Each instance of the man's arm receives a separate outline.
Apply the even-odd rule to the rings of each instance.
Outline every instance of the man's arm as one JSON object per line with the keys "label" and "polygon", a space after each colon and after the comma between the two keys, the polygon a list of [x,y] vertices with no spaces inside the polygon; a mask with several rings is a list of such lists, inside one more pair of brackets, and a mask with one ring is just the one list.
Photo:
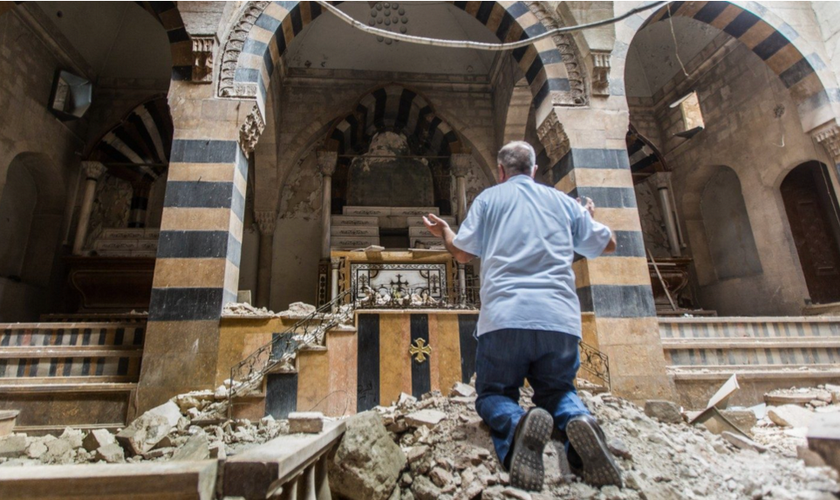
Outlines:
{"label": "man's arm", "polygon": [[432,214],[423,217],[424,223],[427,228],[434,236],[442,238],[446,249],[452,254],[456,261],[464,264],[469,262],[475,258],[475,256],[456,247],[453,242],[456,235],[451,229],[446,221]]}
{"label": "man's arm", "polygon": [[615,252],[617,248],[617,242],[615,232],[611,230],[610,240],[602,253],[603,254],[611,254]]}

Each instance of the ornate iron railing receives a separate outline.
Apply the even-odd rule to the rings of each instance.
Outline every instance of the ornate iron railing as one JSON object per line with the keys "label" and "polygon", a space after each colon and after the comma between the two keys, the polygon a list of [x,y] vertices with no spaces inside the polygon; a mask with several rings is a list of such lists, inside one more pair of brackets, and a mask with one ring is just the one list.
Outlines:
{"label": "ornate iron railing", "polygon": [[357,287],[353,296],[354,309],[455,309],[474,310],[480,308],[480,286],[477,278],[472,277],[466,280],[463,288],[457,280],[450,289],[442,289],[439,294],[433,295],[427,287],[421,286],[415,286],[398,280],[390,283],[386,286],[380,286],[375,289],[364,285]]}
{"label": "ornate iron railing", "polygon": [[248,393],[260,385],[265,374],[274,369],[290,366],[298,350],[304,346],[323,346],[325,333],[353,316],[353,308],[349,300],[350,292],[345,291],[304,318],[298,321],[284,332],[273,334],[272,341],[262,346],[231,368],[230,387],[228,394],[229,412],[232,407],[234,398]]}
{"label": "ornate iron railing", "polygon": [[587,372],[599,380],[603,381],[608,389],[611,389],[610,380],[609,361],[608,356],[594,347],[580,341],[579,347],[580,353],[580,368]]}

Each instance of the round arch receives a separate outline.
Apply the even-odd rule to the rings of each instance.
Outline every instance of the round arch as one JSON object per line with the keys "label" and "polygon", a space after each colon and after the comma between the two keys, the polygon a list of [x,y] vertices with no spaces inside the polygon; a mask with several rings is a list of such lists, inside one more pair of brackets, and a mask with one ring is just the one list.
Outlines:
{"label": "round arch", "polygon": [[638,14],[625,20],[623,25],[630,29],[618,30],[620,40],[630,46],[637,32],[658,21],[667,20],[670,16],[690,18],[717,28],[737,39],[759,57],[779,78],[794,98],[804,130],[808,132],[834,118],[830,93],[837,93],[837,86],[829,72],[824,70],[827,66],[811,45],[791,26],[769,10],[754,2],[729,2],[702,1],[698,2],[671,2],[646,18]]}
{"label": "round arch", "polygon": [[[230,31],[222,53],[219,93],[223,97],[237,97],[256,98],[258,108],[263,110],[274,69],[287,48],[301,31],[324,12],[316,2],[292,2],[250,2],[242,9],[242,14]],[[526,78],[532,94],[539,121],[549,114],[553,103],[550,95],[554,92],[569,92],[571,87],[564,57],[551,39],[544,38],[531,45],[510,52]],[[502,42],[525,40],[546,32],[547,28],[525,2],[454,2],[454,6],[482,23]]]}

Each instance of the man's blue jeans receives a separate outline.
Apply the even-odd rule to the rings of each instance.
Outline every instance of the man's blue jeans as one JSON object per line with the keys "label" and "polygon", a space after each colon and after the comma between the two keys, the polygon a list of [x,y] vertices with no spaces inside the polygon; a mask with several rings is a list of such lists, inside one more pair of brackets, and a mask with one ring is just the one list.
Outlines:
{"label": "man's blue jeans", "polygon": [[479,335],[476,359],[476,387],[477,391],[476,410],[491,429],[491,435],[499,460],[504,464],[513,439],[517,424],[525,412],[519,405],[519,390],[527,379],[534,390],[533,403],[551,413],[557,430],[564,431],[571,417],[590,413],[578,396],[573,383],[580,364],[578,337],[560,332],[519,329],[503,329]]}

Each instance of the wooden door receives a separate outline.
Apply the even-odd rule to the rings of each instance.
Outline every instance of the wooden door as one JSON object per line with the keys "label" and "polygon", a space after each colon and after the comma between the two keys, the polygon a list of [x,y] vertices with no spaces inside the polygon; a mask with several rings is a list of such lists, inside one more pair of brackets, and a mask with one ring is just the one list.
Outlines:
{"label": "wooden door", "polygon": [[838,230],[837,203],[828,180],[828,176],[824,166],[817,162],[808,162],[797,167],[791,171],[782,183],[781,190],[790,226],[811,299],[815,303],[840,302],[840,248]]}

